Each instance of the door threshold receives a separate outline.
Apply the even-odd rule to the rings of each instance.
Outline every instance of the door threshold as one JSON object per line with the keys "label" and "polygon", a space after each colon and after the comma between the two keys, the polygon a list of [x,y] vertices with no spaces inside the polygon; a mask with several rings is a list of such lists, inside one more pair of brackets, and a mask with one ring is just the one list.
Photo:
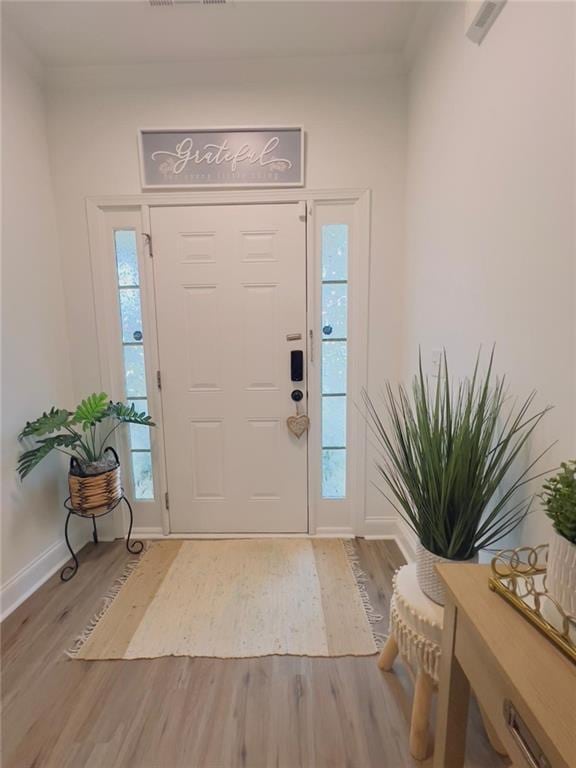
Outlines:
{"label": "door threshold", "polygon": [[139,529],[135,528],[132,533],[132,537],[151,540],[164,540],[168,539],[177,540],[203,540],[231,539],[274,538],[344,538],[351,539],[356,537],[352,532],[327,533],[325,532],[315,533],[174,533],[164,534],[161,529],[145,528]]}

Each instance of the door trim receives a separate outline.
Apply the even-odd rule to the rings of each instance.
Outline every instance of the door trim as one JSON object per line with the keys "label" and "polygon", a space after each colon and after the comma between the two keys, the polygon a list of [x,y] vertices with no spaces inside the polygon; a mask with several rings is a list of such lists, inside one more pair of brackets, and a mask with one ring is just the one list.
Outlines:
{"label": "door trim", "polygon": [[[365,297],[364,301],[356,299],[354,328],[348,339],[354,352],[354,371],[351,386],[350,411],[360,400],[361,389],[367,387],[370,247],[370,191],[366,189],[294,189],[242,190],[213,190],[193,192],[147,193],[90,197],[86,198],[86,208],[99,358],[100,386],[114,398],[123,398],[121,362],[116,345],[119,331],[115,277],[110,261],[109,237],[112,219],[117,229],[123,216],[134,223],[125,226],[135,228],[138,238],[144,325],[148,325],[146,352],[148,380],[152,383],[159,361],[152,263],[145,249],[142,234],[150,232],[150,211],[151,207],[305,202],[307,206],[308,310],[308,327],[315,331],[316,340],[321,337],[313,321],[320,313],[314,284],[319,255],[317,251],[314,224],[314,208],[319,205],[346,204],[353,206],[355,231],[353,249],[355,257],[350,264],[350,281],[356,284],[355,296]],[[317,436],[310,436],[308,470],[309,536],[362,535],[365,531],[366,469],[366,423],[357,412],[348,442],[355,460],[350,470],[349,525],[330,525],[318,519],[321,456]],[[169,516],[163,500],[166,483],[165,451],[162,423],[153,432],[154,479],[159,490],[155,502],[161,515],[163,536],[171,535]],[[318,373],[310,377],[309,384],[311,416],[317,424],[319,415]],[[150,386],[149,399],[155,413],[162,413],[161,399],[156,386]],[[126,520],[116,520],[115,531],[118,536],[126,535]],[[123,461],[127,465],[127,445],[119,445]]]}

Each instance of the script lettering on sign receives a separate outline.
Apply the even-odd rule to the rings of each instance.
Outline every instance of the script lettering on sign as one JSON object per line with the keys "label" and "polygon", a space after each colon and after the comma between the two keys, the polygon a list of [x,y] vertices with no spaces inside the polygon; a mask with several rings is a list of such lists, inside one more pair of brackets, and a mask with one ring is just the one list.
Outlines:
{"label": "script lettering on sign", "polygon": [[170,130],[141,130],[140,135],[140,148],[143,188],[226,186],[301,186],[303,182],[302,128],[267,129],[222,129],[190,131]]}

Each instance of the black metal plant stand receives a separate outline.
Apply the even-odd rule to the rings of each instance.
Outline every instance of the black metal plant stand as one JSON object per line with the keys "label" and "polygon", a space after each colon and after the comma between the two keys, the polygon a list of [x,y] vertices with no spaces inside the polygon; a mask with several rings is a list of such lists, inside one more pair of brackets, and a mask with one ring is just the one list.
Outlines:
{"label": "black metal plant stand", "polygon": [[130,518],[129,528],[125,544],[128,551],[132,554],[139,554],[143,549],[144,545],[142,541],[138,540],[130,541],[133,524],[133,514],[132,507],[123,492],[118,500],[104,512],[102,512],[97,515],[86,513],[72,507],[69,496],[63,504],[68,511],[68,513],[65,524],[65,540],[73,559],[73,564],[64,566],[59,574],[62,581],[67,581],[73,578],[79,567],[79,561],[70,543],[68,532],[68,528],[70,519],[73,515],[79,517],[92,519],[93,531],[92,535],[95,546],[99,542],[96,524],[96,517],[103,517],[115,510],[122,500],[128,507]]}

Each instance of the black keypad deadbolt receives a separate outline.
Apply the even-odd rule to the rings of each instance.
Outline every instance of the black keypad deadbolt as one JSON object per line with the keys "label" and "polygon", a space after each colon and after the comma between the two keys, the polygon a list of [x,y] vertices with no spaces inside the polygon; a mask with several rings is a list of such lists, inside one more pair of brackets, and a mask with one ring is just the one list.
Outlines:
{"label": "black keypad deadbolt", "polygon": [[303,350],[292,350],[290,354],[291,358],[291,381],[295,382],[299,382],[303,381]]}
{"label": "black keypad deadbolt", "polygon": [[291,395],[291,399],[295,402],[300,402],[303,398],[303,393],[300,389],[296,389],[292,391]]}

